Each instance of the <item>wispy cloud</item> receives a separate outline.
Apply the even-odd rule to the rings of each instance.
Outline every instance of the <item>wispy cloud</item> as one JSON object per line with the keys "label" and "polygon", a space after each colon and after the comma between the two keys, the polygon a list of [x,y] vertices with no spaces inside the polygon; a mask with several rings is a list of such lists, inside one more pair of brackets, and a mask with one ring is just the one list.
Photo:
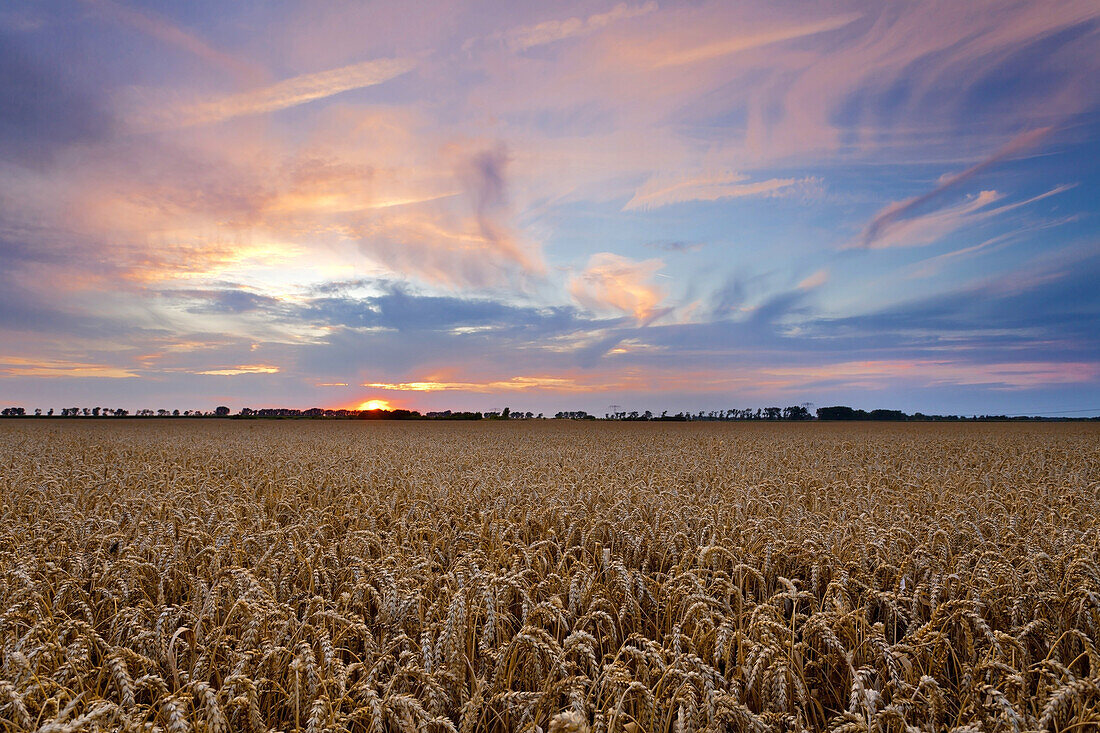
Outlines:
{"label": "wispy cloud", "polygon": [[679,66],[711,60],[739,52],[842,28],[859,19],[862,15],[858,13],[850,13],[808,23],[789,25],[726,38],[720,40],[670,52],[654,60],[653,67],[660,68]]}
{"label": "wispy cloud", "polygon": [[996,164],[1033,147],[1049,134],[1053,128],[1044,127],[1018,135],[987,158],[957,174],[950,175],[942,179],[935,188],[921,195],[890,205],[873,218],[865,229],[861,238],[863,247],[873,247],[877,241],[885,236],[890,228],[910,217],[923,207],[933,203],[945,195]]}
{"label": "wispy cloud", "polygon": [[233,74],[242,79],[253,81],[263,78],[266,74],[261,67],[214,47],[196,35],[164,17],[145,10],[134,9],[112,0],[83,0],[87,4],[99,9],[109,16],[163,42],[181,49]]}
{"label": "wispy cloud", "polygon": [[964,386],[984,385],[995,388],[1012,390],[1064,384],[1078,384],[1093,381],[1100,375],[1100,366],[1092,363],[1074,362],[1045,362],[971,363],[957,360],[920,359],[916,360],[879,360],[843,362],[818,366],[765,368],[760,371],[764,378],[773,378],[807,386],[829,383],[854,387],[885,388],[902,381],[910,385],[931,386],[959,385]]}
{"label": "wispy cloud", "polygon": [[434,380],[415,382],[393,383],[365,383],[360,386],[393,391],[418,392],[458,391],[482,393],[540,390],[547,390],[563,392],[582,391],[589,389],[589,385],[578,384],[574,379],[561,377],[516,376],[507,379],[482,382],[462,381],[438,381]]}
{"label": "wispy cloud", "polygon": [[234,376],[256,374],[272,374],[277,373],[281,370],[278,366],[270,365],[238,365],[238,366],[207,370],[195,372],[195,374],[213,376]]}
{"label": "wispy cloud", "polygon": [[664,240],[660,241],[647,242],[643,245],[649,248],[670,252],[677,252],[688,253],[700,251],[705,246],[705,242],[688,242],[677,240]]}
{"label": "wispy cloud", "polygon": [[137,373],[129,369],[114,365],[54,359],[35,359],[7,356],[0,358],[0,377],[73,378],[103,378],[114,379],[139,377]]}
{"label": "wispy cloud", "polygon": [[[619,4],[607,12],[595,14],[585,17],[573,17],[563,20],[553,20],[527,26],[522,26],[489,36],[486,40],[501,41],[512,51],[521,51],[593,33],[616,22],[649,14],[657,10],[658,6],[656,2],[651,1],[640,5]],[[472,47],[474,40],[466,43],[467,48]]]}
{"label": "wispy cloud", "polygon": [[986,190],[966,198],[961,202],[924,214],[912,214],[907,217],[893,220],[868,245],[865,238],[850,246],[868,249],[878,249],[927,245],[934,243],[953,232],[1059,194],[1073,188],[1073,185],[1060,185],[1043,193],[1024,200],[997,206],[992,205],[1004,199],[1004,194],[991,190]]}
{"label": "wispy cloud", "polygon": [[828,282],[830,273],[828,269],[824,268],[816,271],[799,282],[796,289],[803,291],[808,291],[816,289]]}
{"label": "wispy cloud", "polygon": [[485,242],[508,258],[514,260],[527,272],[542,273],[544,267],[539,257],[522,246],[500,221],[501,214],[507,214],[507,186],[506,169],[509,162],[508,151],[503,144],[498,145],[462,157],[457,169],[457,176],[464,184],[467,192],[472,199],[478,228]]}
{"label": "wispy cloud", "polygon": [[1038,231],[1064,225],[1078,220],[1078,215],[1071,215],[1020,228],[1016,228],[972,245],[940,254],[918,262],[913,266],[910,278],[928,277],[939,273],[949,263],[954,260],[990,253],[1001,249]]}
{"label": "wispy cloud", "polygon": [[170,129],[216,123],[242,116],[269,113],[312,102],[345,92],[377,85],[395,78],[415,68],[417,62],[410,58],[390,58],[366,61],[334,69],[300,75],[268,86],[237,94],[160,108],[139,109],[136,113],[139,128]]}
{"label": "wispy cloud", "polygon": [[640,187],[623,207],[623,211],[653,209],[673,204],[691,201],[710,201],[760,195],[772,195],[801,181],[797,179],[773,179],[746,183],[750,177],[740,174],[718,175],[674,178],[666,177],[653,177]]}

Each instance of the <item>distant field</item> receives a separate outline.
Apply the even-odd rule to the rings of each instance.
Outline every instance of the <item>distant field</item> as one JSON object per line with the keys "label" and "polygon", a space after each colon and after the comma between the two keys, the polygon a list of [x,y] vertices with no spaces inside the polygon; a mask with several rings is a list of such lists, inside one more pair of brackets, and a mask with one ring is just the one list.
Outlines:
{"label": "distant field", "polygon": [[1100,719],[1100,424],[643,424],[562,422],[436,423],[13,420],[0,422],[0,727],[17,730],[320,731],[942,731],[1099,730]]}

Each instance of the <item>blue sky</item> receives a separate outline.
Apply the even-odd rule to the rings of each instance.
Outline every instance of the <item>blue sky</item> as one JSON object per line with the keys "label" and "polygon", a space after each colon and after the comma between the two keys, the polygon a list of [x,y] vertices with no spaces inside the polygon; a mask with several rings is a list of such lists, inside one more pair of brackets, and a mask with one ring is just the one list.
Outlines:
{"label": "blue sky", "polygon": [[253,3],[16,2],[0,9],[0,402],[35,407],[352,407],[373,399],[416,409],[607,409],[699,410],[807,402],[957,413],[1100,413],[1100,191],[1100,9],[1095,2],[715,3]]}

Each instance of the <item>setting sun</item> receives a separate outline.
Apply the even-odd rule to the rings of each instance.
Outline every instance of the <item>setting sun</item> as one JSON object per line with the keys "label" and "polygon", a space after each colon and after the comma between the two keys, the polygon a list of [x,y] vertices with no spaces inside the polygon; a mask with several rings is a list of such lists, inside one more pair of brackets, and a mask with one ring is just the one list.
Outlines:
{"label": "setting sun", "polygon": [[362,403],[358,406],[357,410],[391,410],[393,409],[388,401],[377,399],[373,399]]}

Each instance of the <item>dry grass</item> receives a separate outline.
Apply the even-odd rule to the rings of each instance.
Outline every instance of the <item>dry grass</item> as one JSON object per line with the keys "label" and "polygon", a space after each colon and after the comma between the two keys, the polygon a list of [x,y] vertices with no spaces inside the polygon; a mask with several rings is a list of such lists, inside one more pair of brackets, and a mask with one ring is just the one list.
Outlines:
{"label": "dry grass", "polygon": [[512,730],[577,731],[1086,731],[1100,729],[1100,425],[403,424],[234,422],[10,422],[0,423],[0,725],[15,730],[320,731]]}

